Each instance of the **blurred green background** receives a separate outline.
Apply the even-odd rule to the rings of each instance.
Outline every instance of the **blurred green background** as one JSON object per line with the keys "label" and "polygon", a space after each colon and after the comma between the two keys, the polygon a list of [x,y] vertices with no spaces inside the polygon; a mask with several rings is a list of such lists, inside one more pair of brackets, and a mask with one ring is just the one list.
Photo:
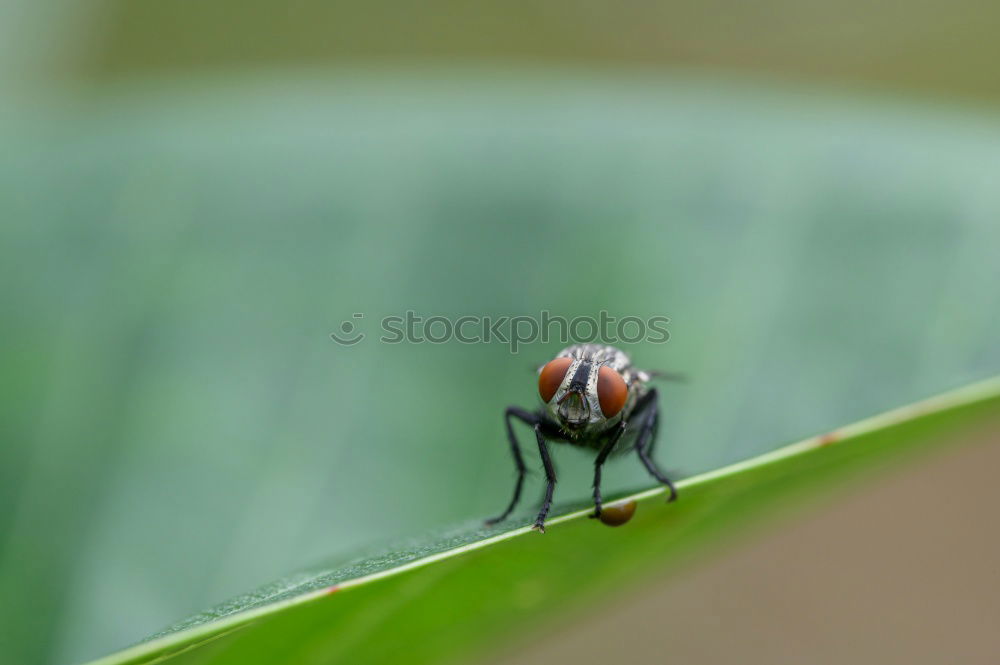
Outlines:
{"label": "blurred green background", "polygon": [[[184,616],[328,555],[498,511],[514,479],[501,429],[503,406],[535,403],[532,368],[560,345],[536,345],[513,357],[503,345],[335,345],[327,335],[357,311],[371,335],[379,318],[411,309],[427,315],[611,314],[672,317],[670,343],[630,347],[639,364],[689,373],[689,386],[667,386],[659,458],[683,477],[999,371],[1000,124],[995,117],[998,8],[981,2],[880,7],[811,3],[553,4],[328,5],[215,2],[2,3],[0,81],[6,93],[0,123],[0,229],[3,251],[2,439],[0,463],[0,663],[73,663],[126,645]],[[559,454],[563,500],[587,495],[589,459]],[[608,473],[608,489],[647,485],[639,465],[623,461]]]}

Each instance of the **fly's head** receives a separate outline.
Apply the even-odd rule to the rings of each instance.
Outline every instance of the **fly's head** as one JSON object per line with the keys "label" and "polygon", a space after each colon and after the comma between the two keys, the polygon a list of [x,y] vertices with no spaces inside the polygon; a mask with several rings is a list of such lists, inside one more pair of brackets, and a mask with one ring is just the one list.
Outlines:
{"label": "fly's head", "polygon": [[571,437],[578,437],[601,431],[618,422],[630,396],[630,389],[622,375],[608,362],[600,358],[561,355],[542,367],[539,374],[539,394],[553,420]]}

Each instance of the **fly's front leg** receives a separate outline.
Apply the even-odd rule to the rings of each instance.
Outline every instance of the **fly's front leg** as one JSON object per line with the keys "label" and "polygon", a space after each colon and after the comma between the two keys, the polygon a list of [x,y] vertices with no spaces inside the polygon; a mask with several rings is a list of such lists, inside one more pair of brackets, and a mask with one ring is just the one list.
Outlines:
{"label": "fly's front leg", "polygon": [[551,506],[556,479],[555,471],[549,453],[546,442],[541,430],[541,424],[536,422],[534,427],[540,454],[545,472],[546,478],[546,489],[542,507],[532,527],[542,533],[545,533],[544,523]]}
{"label": "fly's front leg", "polygon": [[650,455],[658,427],[659,410],[657,390],[653,389],[644,397],[644,401],[648,401],[648,412],[642,424],[636,443],[636,451],[641,461],[649,473],[657,480],[668,487],[670,491],[669,503],[677,499],[677,492],[671,480],[659,469]]}
{"label": "fly's front leg", "polygon": [[486,524],[491,525],[506,519],[515,508],[519,501],[526,472],[526,468],[517,438],[513,430],[511,418],[516,418],[529,425],[537,427],[538,420],[536,415],[523,409],[514,406],[506,408],[505,415],[507,437],[517,473],[517,478],[512,498],[509,504],[502,514],[495,518],[487,520]]}
{"label": "fly's front leg", "polygon": [[593,488],[593,494],[595,510],[590,516],[592,518],[599,518],[602,511],[602,499],[600,487],[603,465],[625,431],[627,427],[627,423],[623,420],[615,429],[613,434],[599,452],[595,460],[595,466]]}

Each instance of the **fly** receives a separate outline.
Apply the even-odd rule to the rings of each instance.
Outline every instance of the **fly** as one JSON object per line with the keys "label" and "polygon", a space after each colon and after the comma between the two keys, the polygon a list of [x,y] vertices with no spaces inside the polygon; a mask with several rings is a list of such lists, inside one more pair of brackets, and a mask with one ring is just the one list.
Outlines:
{"label": "fly", "polygon": [[626,353],[614,347],[595,344],[578,344],[565,349],[539,370],[538,389],[543,406],[533,412],[514,406],[507,407],[505,414],[507,436],[517,473],[512,500],[502,514],[488,521],[490,525],[506,519],[518,504],[526,471],[521,449],[512,426],[512,418],[533,427],[546,479],[544,501],[532,528],[544,533],[545,520],[551,507],[556,478],[548,447],[549,440],[596,451],[593,487],[594,511],[591,517],[602,517],[602,500],[600,488],[602,468],[609,456],[634,450],[647,471],[670,490],[669,502],[677,498],[675,486],[657,466],[651,456],[657,433],[659,414],[658,391],[647,383],[658,374],[634,367]]}

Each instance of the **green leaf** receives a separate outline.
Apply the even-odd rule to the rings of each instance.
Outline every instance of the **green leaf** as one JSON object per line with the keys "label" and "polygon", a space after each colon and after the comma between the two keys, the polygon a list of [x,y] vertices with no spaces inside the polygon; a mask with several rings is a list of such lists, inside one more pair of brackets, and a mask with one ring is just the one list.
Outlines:
{"label": "green leaf", "polygon": [[899,453],[943,441],[985,421],[1000,425],[1000,381],[998,377],[853,424],[678,483],[684,500],[665,506],[661,487],[622,497],[640,502],[637,517],[614,535],[589,518],[590,507],[554,517],[544,538],[527,526],[495,534],[473,526],[437,540],[407,545],[383,555],[309,572],[266,587],[186,621],[167,634],[97,661],[92,665],[128,665],[168,661],[172,663],[330,663],[385,662],[434,663],[481,652],[503,635],[528,627],[547,614],[605,597],[652,571],[678,565],[711,542],[742,532],[765,517],[796,505],[851,473],[863,470],[869,475],[899,460]]}

